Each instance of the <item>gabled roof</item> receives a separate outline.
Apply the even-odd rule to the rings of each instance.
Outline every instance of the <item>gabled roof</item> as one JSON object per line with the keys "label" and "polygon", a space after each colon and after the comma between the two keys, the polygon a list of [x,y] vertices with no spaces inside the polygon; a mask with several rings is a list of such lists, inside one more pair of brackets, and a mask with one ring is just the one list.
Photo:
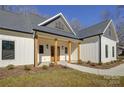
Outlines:
{"label": "gabled roof", "polygon": [[111,20],[108,20],[101,22],[91,26],[87,28],[83,29],[77,33],[78,38],[81,39],[82,39],[92,36],[103,34],[108,25],[111,23]]}
{"label": "gabled roof", "polygon": [[70,25],[62,13],[60,13],[46,20],[45,21],[40,23],[40,24],[37,25],[39,26],[43,26],[48,23],[53,21],[59,17],[63,18],[63,19],[70,30],[70,32],[71,30],[73,34],[76,35],[76,33],[75,33]]}
{"label": "gabled roof", "polygon": [[[62,13],[60,13],[48,19],[44,18],[44,17],[32,14],[25,15],[23,14],[18,14],[5,11],[0,10],[0,28],[5,29],[13,30],[18,32],[22,32],[29,33],[33,34],[33,31],[31,30],[35,30],[47,33],[58,35],[71,38],[78,39],[83,39],[91,36],[103,34],[107,27],[112,21],[111,20],[107,20],[91,26],[87,28],[80,30],[82,31],[77,32],[73,30],[65,18]],[[70,28],[72,32],[66,32],[59,29],[49,28],[51,27],[42,26],[49,22],[54,20],[58,17],[62,17],[68,26]]]}

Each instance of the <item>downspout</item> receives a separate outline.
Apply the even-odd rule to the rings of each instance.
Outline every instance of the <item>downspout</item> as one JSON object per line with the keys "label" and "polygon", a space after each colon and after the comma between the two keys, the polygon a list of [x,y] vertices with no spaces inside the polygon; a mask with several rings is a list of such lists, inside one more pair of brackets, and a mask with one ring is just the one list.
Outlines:
{"label": "downspout", "polygon": [[101,35],[99,35],[99,64],[103,63],[101,61]]}
{"label": "downspout", "polygon": [[34,43],[34,68],[35,66],[35,50],[36,52],[35,47],[35,41],[36,35],[36,31],[33,31],[33,35]]}

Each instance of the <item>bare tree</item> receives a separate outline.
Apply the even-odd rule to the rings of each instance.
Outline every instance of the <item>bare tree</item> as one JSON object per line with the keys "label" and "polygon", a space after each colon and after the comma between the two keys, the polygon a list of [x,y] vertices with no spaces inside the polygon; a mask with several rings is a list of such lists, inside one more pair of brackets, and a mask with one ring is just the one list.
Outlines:
{"label": "bare tree", "polygon": [[116,27],[119,39],[119,45],[123,45],[124,47],[124,14],[123,16],[121,12],[124,12],[124,6],[117,6],[117,7],[116,11],[117,9],[116,16]]}
{"label": "bare tree", "polygon": [[79,30],[83,29],[83,27],[78,19],[72,19],[70,22],[72,28],[76,31],[81,31]]}
{"label": "bare tree", "polygon": [[106,10],[105,10],[103,11],[102,11],[100,15],[102,20],[107,20],[112,18],[112,15],[110,11]]}

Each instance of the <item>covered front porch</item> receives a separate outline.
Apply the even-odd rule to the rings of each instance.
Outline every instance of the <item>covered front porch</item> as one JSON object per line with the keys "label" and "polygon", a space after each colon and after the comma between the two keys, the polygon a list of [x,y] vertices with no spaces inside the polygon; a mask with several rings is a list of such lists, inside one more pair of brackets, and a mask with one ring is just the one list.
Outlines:
{"label": "covered front porch", "polygon": [[47,65],[51,63],[51,62],[55,64],[58,64],[60,62],[66,62],[71,63],[78,62],[79,64],[80,60],[80,41],[78,40],[73,39],[59,36],[47,34],[45,33],[37,32],[36,36],[34,40],[35,48],[34,46],[35,50],[34,48],[35,52],[34,50],[35,54],[35,58],[34,65],[35,67],[43,64]]}

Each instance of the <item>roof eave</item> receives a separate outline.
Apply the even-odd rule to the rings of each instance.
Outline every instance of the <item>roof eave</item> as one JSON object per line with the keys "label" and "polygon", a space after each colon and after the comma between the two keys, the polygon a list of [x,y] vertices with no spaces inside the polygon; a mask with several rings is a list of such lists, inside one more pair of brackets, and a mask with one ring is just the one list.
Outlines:
{"label": "roof eave", "polygon": [[[71,37],[63,35],[53,33],[47,32],[42,30],[43,33],[46,33],[56,35],[64,37],[70,38],[74,39],[79,40],[79,39],[75,37],[76,38],[72,37]],[[37,29],[32,29],[35,31],[41,32],[41,30]]]}
{"label": "roof eave", "polygon": [[81,37],[83,38],[79,37],[79,40],[82,40],[88,38],[97,36],[102,35],[104,34],[102,33],[98,34],[85,37]]}

